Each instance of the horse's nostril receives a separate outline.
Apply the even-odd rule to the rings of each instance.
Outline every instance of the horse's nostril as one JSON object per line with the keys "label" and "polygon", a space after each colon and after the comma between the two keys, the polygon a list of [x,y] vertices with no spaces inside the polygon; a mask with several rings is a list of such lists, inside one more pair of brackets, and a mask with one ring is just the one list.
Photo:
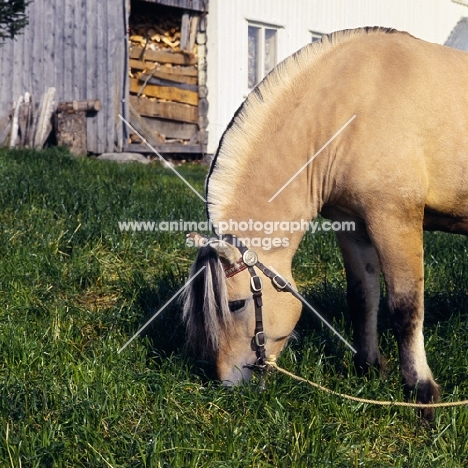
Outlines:
{"label": "horse's nostril", "polygon": [[253,371],[247,366],[242,366],[242,370],[238,366],[234,366],[226,372],[220,372],[219,377],[221,381],[223,386],[230,387],[236,386],[245,382],[247,382],[251,379]]}

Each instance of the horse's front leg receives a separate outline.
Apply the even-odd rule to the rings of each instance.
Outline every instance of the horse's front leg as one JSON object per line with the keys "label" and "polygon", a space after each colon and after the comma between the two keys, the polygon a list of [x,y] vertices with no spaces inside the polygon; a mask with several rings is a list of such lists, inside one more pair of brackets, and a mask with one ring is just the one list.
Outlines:
{"label": "horse's front leg", "polygon": [[380,298],[380,263],[374,247],[371,243],[363,225],[357,227],[355,232],[337,232],[337,237],[343,256],[347,280],[347,303],[353,325],[354,335],[354,345],[357,351],[354,360],[358,372],[363,373],[368,372],[369,366],[382,367],[382,361],[378,347],[377,320]]}
{"label": "horse's front leg", "polygon": [[[372,228],[369,233],[376,247],[379,256],[384,277],[386,282],[389,307],[393,322],[394,333],[398,343],[401,369],[407,397],[415,394],[417,403],[426,403],[437,401],[439,397],[439,390],[427,362],[424,344],[423,330],[424,310],[424,280],[422,220],[408,213],[396,215],[385,213],[384,217],[381,212],[371,223]],[[422,414],[428,419],[432,419],[434,415],[434,410],[430,408],[425,408]]]}

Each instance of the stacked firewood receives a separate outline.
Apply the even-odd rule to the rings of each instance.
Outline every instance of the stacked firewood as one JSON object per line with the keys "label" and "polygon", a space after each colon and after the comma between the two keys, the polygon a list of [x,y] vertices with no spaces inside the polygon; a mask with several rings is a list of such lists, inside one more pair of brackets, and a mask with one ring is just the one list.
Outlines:
{"label": "stacked firewood", "polygon": [[171,50],[177,52],[181,50],[180,46],[181,42],[181,23],[180,18],[173,15],[167,16],[155,24],[152,19],[142,15],[134,15],[130,31],[130,41],[133,46],[145,48],[152,50]]}
{"label": "stacked firewood", "polygon": [[[138,119],[138,128],[152,144],[177,144],[188,145],[197,144],[198,132],[198,105],[199,101],[197,48],[195,41],[199,18],[186,15],[167,14],[155,17],[143,14],[135,14],[130,17],[130,102],[134,123]],[[131,143],[140,143],[139,137],[135,134],[130,136]]]}

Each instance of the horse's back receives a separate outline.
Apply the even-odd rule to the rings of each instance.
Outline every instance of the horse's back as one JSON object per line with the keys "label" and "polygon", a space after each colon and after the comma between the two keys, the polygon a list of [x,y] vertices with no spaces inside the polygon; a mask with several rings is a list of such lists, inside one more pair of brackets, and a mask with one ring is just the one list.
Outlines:
{"label": "horse's back", "polygon": [[[466,180],[468,172],[468,54],[446,47],[421,41],[405,33],[382,35],[360,35],[338,47],[324,60],[320,86],[327,91],[327,99],[319,100],[324,110],[329,106],[328,114],[334,128],[354,114],[357,118],[343,134],[340,151],[340,164],[336,165],[335,186],[340,188],[330,197],[331,201],[354,200],[361,206],[385,205],[385,199],[392,205],[407,202],[416,206],[419,211],[422,205],[429,214],[426,227],[450,230],[451,219],[459,219],[458,232],[468,231],[468,184]],[[439,217],[437,226],[431,221]]]}

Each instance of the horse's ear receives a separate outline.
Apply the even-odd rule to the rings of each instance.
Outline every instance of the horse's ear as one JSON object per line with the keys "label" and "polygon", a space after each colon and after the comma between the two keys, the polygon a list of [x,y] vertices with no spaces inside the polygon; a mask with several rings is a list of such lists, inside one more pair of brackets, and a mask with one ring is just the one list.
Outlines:
{"label": "horse's ear", "polygon": [[225,261],[228,265],[232,265],[238,262],[240,257],[239,251],[233,246],[225,241],[216,239],[209,243],[218,253],[221,260]]}
{"label": "horse's ear", "polygon": [[195,247],[199,248],[203,247],[207,245],[210,239],[200,234],[195,232],[192,232],[186,235],[186,245],[189,247]]}
{"label": "horse's ear", "polygon": [[222,240],[214,238],[209,238],[194,232],[187,235],[187,244],[188,246],[200,248],[204,247],[209,246],[215,250],[218,254],[220,258],[228,264],[235,264],[239,260],[240,254],[238,250],[230,244]]}

